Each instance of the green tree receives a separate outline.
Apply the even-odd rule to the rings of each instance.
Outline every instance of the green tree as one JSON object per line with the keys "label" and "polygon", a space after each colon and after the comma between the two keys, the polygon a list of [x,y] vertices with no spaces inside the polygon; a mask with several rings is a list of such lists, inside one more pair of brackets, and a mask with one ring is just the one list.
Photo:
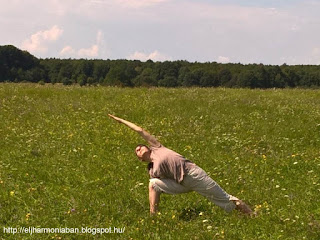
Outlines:
{"label": "green tree", "polygon": [[208,72],[204,72],[200,79],[199,83],[201,87],[217,87],[219,85],[218,76],[216,74]]}
{"label": "green tree", "polygon": [[[34,68],[40,68],[39,61],[38,59],[26,51],[22,51],[19,49],[11,45],[7,45],[5,46],[0,46],[0,81],[13,81],[16,79],[21,81],[22,78],[27,81],[33,81],[32,73],[28,72],[23,75],[22,72],[26,71],[30,71]],[[18,69],[20,69],[23,71],[18,74]]]}
{"label": "green tree", "polygon": [[87,76],[86,75],[82,73],[83,74],[80,74],[77,78],[77,83],[81,86],[85,86],[87,83]]}
{"label": "green tree", "polygon": [[157,82],[156,83],[156,79],[153,78],[153,70],[151,68],[147,67],[148,68],[143,69],[141,73],[134,78],[132,82],[133,82],[134,86],[156,86]]}
{"label": "green tree", "polygon": [[159,86],[164,87],[176,87],[178,85],[177,80],[177,78],[173,76],[165,76],[164,78],[159,80],[158,83]]}
{"label": "green tree", "polygon": [[219,81],[222,86],[227,86],[227,84],[231,81],[232,77],[232,75],[231,71],[227,68],[223,68],[219,71],[218,75]]}
{"label": "green tree", "polygon": [[62,79],[63,86],[64,85],[72,85],[72,81],[69,79],[65,77]]}
{"label": "green tree", "polygon": [[101,79],[104,79],[106,76],[110,68],[108,62],[109,61],[103,61],[99,60],[94,62],[93,73],[93,77],[96,83],[97,82],[101,82],[100,78]]}
{"label": "green tree", "polygon": [[105,78],[104,83],[105,84],[109,86],[125,86],[124,81],[125,83],[125,75],[126,65],[122,62],[118,62],[118,64],[113,64]]}
{"label": "green tree", "polygon": [[252,83],[251,87],[254,88],[270,88],[271,85],[269,81],[269,77],[268,73],[265,69],[264,65],[261,64],[257,66],[255,70],[255,82]]}
{"label": "green tree", "polygon": [[251,70],[243,70],[238,76],[238,85],[239,87],[248,88],[253,88],[257,79],[255,75],[255,72]]}

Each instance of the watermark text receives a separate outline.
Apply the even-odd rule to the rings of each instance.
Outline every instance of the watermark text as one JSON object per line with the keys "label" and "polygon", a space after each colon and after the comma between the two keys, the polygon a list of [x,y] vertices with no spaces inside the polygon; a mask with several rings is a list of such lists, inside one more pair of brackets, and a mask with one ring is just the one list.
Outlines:
{"label": "watermark text", "polygon": [[36,227],[3,227],[3,233],[6,234],[31,234],[29,235],[35,234],[39,234],[43,233],[48,234],[89,234],[93,235],[100,234],[100,235],[105,234],[117,234],[124,233],[125,231],[125,227],[114,227],[100,228],[86,227],[76,228],[62,227],[56,228]]}

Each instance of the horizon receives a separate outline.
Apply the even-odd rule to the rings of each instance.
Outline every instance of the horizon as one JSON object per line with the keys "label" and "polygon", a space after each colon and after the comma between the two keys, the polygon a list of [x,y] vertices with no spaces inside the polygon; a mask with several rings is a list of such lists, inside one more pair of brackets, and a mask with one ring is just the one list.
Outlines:
{"label": "horizon", "polygon": [[53,60],[51,59],[60,60],[67,60],[76,61],[80,60],[97,61],[133,61],[131,62],[138,61],[144,63],[148,61],[151,61],[155,63],[172,62],[186,62],[192,64],[200,63],[201,64],[210,64],[217,63],[215,64],[229,65],[227,64],[234,65],[241,65],[245,66],[249,65],[253,65],[274,66],[318,66],[318,64],[293,64],[295,65],[285,63],[278,65],[280,64],[273,64],[253,63],[243,63],[239,62],[235,63],[231,62],[224,63],[213,61],[209,62],[209,61],[204,62],[196,61],[190,61],[181,59],[173,60],[155,61],[151,59],[144,60],[134,59],[111,59],[91,58],[70,58],[50,57],[42,58],[34,55],[27,50],[23,50],[19,48],[16,46],[8,44],[9,45],[0,45],[0,47],[11,46],[15,47],[16,48],[21,51],[26,52],[30,54],[39,60]]}

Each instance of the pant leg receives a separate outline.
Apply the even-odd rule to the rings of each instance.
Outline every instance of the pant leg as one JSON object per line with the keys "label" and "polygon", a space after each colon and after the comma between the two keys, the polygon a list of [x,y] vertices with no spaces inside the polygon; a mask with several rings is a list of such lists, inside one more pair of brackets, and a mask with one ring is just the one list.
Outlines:
{"label": "pant leg", "polygon": [[192,169],[185,175],[184,179],[181,184],[192,190],[197,192],[202,195],[208,198],[209,200],[225,210],[226,212],[230,212],[237,206],[230,200],[235,200],[236,198],[232,196],[227,193],[212,179],[208,176],[204,170],[197,166]]}
{"label": "pant leg", "polygon": [[151,177],[150,182],[155,190],[159,192],[163,192],[169,194],[175,194],[186,193],[192,191],[192,190],[187,187],[184,186],[171,179],[164,179],[152,178]]}

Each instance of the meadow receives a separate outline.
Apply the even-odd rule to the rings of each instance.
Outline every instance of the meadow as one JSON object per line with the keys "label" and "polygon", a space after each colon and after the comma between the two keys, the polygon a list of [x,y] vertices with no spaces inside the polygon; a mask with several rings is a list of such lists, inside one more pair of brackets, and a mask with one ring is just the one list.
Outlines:
{"label": "meadow", "polygon": [[[0,90],[0,239],[199,239],[308,239],[320,239],[320,91],[298,89],[264,90],[210,88],[136,88],[90,87],[2,83]],[[148,188],[148,176],[145,164],[137,160],[134,153],[135,146],[143,141],[137,134],[108,118],[108,113],[127,119],[143,127],[157,137],[162,144],[180,153],[200,166],[228,192],[244,200],[258,212],[258,217],[248,218],[237,212],[227,214],[201,196],[194,193],[161,196],[160,213],[154,217],[149,217]],[[3,227],[74,228],[125,228],[123,233],[90,234],[86,233],[51,233],[17,234],[5,233]]]}

